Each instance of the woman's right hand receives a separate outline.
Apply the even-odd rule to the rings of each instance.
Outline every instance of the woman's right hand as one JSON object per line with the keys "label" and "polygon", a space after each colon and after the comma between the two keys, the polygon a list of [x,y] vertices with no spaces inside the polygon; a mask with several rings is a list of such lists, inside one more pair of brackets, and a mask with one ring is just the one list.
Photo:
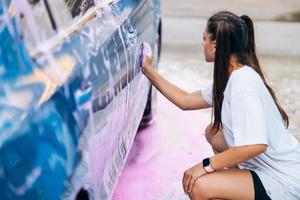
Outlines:
{"label": "woman's right hand", "polygon": [[143,65],[141,66],[142,70],[142,73],[146,75],[146,77],[148,73],[152,70],[153,70],[153,61],[152,57],[144,55],[146,56],[144,56]]}
{"label": "woman's right hand", "polygon": [[154,70],[153,65],[153,58],[151,48],[148,43],[141,43],[137,52],[138,64],[143,74],[150,80],[151,84],[173,103],[177,106],[183,110],[192,110],[211,107],[208,103],[206,103],[202,96],[201,91],[197,91],[193,93],[189,93],[173,84],[167,80],[156,71]]}

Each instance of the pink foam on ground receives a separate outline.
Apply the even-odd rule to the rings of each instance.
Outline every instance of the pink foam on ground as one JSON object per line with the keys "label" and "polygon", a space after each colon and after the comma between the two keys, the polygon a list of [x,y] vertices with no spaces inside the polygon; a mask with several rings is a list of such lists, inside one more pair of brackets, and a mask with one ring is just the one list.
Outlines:
{"label": "pink foam on ground", "polygon": [[[163,199],[170,198],[183,199],[177,194],[184,195],[181,185],[178,186],[181,182],[184,171],[201,161],[206,157],[212,155],[212,151],[205,139],[204,132],[206,126],[210,120],[207,113],[199,111],[182,111],[170,102],[158,92],[158,101],[156,118],[155,123],[139,132],[135,139],[126,164],[118,183],[113,196],[113,200],[152,200]],[[174,188],[174,183],[177,183],[177,189],[182,191],[176,191],[174,195],[170,194]]]}

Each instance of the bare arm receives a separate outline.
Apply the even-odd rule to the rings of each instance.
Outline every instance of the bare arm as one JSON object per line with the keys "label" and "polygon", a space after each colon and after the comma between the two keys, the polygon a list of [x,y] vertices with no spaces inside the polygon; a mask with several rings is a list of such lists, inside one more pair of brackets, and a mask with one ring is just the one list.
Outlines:
{"label": "bare arm", "polygon": [[226,167],[233,167],[250,159],[266,151],[267,149],[267,145],[263,144],[259,144],[255,145],[249,145],[231,148],[221,153],[217,154],[212,157],[211,158],[211,165],[214,170],[220,170],[225,168]]}
{"label": "bare arm", "polygon": [[152,68],[152,64],[151,59],[148,58],[144,68],[143,72],[146,76],[151,82],[155,88],[161,92],[164,96],[181,109],[184,110],[191,110],[207,108],[211,107],[203,98],[200,90],[195,92],[189,93],[182,89],[176,86],[167,80]]}

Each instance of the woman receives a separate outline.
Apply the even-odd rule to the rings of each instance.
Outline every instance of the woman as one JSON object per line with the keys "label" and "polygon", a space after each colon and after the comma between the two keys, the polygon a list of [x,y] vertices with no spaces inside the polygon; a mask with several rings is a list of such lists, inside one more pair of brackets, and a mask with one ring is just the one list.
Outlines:
{"label": "woman", "polygon": [[273,91],[266,81],[259,64],[255,51],[254,29],[252,21],[249,17],[244,15],[240,17],[230,12],[220,12],[209,18],[203,38],[205,57],[207,62],[214,62],[214,74],[212,86],[204,90],[189,93],[175,86],[153,70],[151,58],[147,57],[143,67],[143,72],[156,88],[168,99],[183,110],[192,110],[212,107],[213,116],[212,123],[206,128],[206,138],[213,148],[215,155],[202,161],[185,171],[182,182],[184,191],[188,194],[191,199],[235,199],[239,200],[256,199],[276,199],[274,200],[300,199],[300,147],[297,141],[286,129],[289,124],[288,116],[279,104]]}

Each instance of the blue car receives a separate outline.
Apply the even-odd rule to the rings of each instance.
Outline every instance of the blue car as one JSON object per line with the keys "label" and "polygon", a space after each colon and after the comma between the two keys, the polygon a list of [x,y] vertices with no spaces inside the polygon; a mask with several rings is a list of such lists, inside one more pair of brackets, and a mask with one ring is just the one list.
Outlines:
{"label": "blue car", "polygon": [[0,199],[52,200],[61,199],[111,199],[112,193],[120,175],[137,130],[151,122],[154,113],[156,92],[141,72],[137,62],[137,47],[140,42],[149,42],[153,51],[154,68],[157,68],[161,47],[161,21],[159,0],[14,0],[1,0],[0,7]]}

